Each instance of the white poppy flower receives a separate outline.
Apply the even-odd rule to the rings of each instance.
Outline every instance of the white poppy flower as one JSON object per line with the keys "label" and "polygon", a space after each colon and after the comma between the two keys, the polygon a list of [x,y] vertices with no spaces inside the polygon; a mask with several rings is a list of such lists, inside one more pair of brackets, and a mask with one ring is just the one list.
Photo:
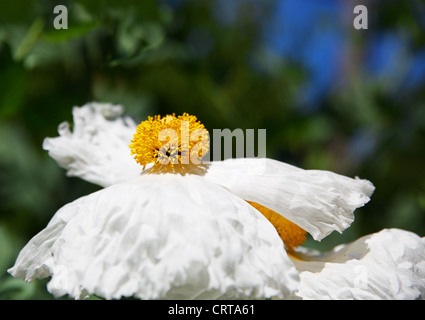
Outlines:
{"label": "white poppy flower", "polygon": [[[301,253],[297,248],[304,240],[307,231],[314,239],[320,240],[335,230],[341,232],[352,224],[354,210],[368,202],[374,188],[370,181],[350,178],[326,171],[303,170],[271,159],[233,159],[202,164],[182,164],[184,156],[197,158],[207,147],[201,130],[201,139],[171,141],[158,139],[158,133],[166,127],[177,129],[176,125],[187,121],[187,132],[178,131],[183,137],[203,128],[196,118],[185,114],[180,117],[171,116],[150,118],[138,126],[129,118],[122,116],[122,107],[106,104],[93,103],[73,109],[74,125],[72,133],[66,123],[59,126],[59,137],[45,139],[43,147],[72,176],[77,176],[105,188],[67,204],[56,213],[45,229],[35,236],[21,251],[13,268],[8,270],[13,276],[23,278],[27,281],[52,276],[47,289],[56,296],[67,295],[77,298],[92,294],[111,299],[131,296],[143,299],[306,298],[326,297],[325,291],[314,287],[315,277],[322,279],[324,287],[331,282],[340,289],[341,294],[329,293],[330,298],[346,297],[351,289],[342,290],[348,283],[343,268],[350,260],[345,257],[335,270],[342,274],[340,282],[329,277],[329,264],[321,262],[300,262]],[[411,272],[397,278],[412,289],[402,297],[411,297],[423,293],[417,279],[424,271],[423,255],[413,260],[403,248],[395,257],[390,248],[387,256],[397,258],[396,267],[387,269],[395,274],[407,268],[405,262],[411,263]],[[359,265],[368,268],[376,262],[375,251],[381,252],[375,245],[365,248],[371,252],[368,256],[356,242],[345,251],[353,251],[368,259],[353,258],[360,261]],[[167,153],[160,153],[165,142],[171,143]],[[423,240],[413,240],[423,251]],[[161,158],[171,160],[170,164],[160,164]],[[351,295],[355,298],[368,297],[366,288],[364,295]],[[339,256],[337,250],[329,256]],[[127,147],[131,142],[132,155]],[[201,150],[195,148],[201,141]],[[379,279],[375,289],[382,284]],[[376,268],[377,275],[383,269]],[[303,259],[308,260],[303,252]]]}
{"label": "white poppy flower", "polygon": [[300,286],[298,295],[304,299],[342,299],[371,300],[381,299],[402,300],[425,299],[425,238],[421,238],[417,235],[407,231],[396,229],[385,229],[377,233],[363,237],[347,245],[341,245],[326,253],[322,254],[309,250],[300,250],[292,259],[296,267],[300,272]]}

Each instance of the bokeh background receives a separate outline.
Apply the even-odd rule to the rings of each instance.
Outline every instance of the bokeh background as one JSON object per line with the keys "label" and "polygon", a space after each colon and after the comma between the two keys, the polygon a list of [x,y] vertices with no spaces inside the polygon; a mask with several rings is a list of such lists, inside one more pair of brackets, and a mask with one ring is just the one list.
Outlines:
{"label": "bokeh background", "polygon": [[[71,109],[90,101],[111,102],[125,106],[127,113],[141,121],[149,115],[187,112],[195,115],[210,129],[267,129],[267,156],[308,169],[323,169],[371,180],[377,186],[371,202],[356,211],[356,221],[342,234],[334,233],[317,244],[309,238],[305,246],[326,250],[369,233],[392,227],[406,229],[425,237],[425,4],[419,0],[346,1],[334,0],[220,0],[102,1],[98,0],[50,1],[0,1],[0,299],[52,299],[45,289],[46,279],[27,284],[5,273],[27,241],[44,227],[61,206],[79,197],[95,191],[98,187],[76,178],[68,178],[41,147],[44,137],[57,135],[57,125],[63,121],[72,121]],[[368,12],[368,30],[355,30],[353,8],[358,4],[366,5]],[[53,26],[55,6],[60,4],[68,7],[68,30],[56,30]]]}

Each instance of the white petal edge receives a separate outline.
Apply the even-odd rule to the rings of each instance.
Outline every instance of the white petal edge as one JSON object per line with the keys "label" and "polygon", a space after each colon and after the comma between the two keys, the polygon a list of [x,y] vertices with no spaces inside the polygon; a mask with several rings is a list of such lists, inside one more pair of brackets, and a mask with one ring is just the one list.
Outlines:
{"label": "white petal edge", "polygon": [[74,107],[72,111],[73,117],[73,129],[71,133],[70,126],[67,122],[61,123],[58,128],[59,136],[52,138],[44,138],[43,149],[47,150],[49,154],[62,168],[67,169],[67,176],[78,177],[95,184],[105,187],[131,179],[139,175],[142,169],[131,156],[129,145],[137,127],[136,123],[129,117],[122,116],[123,110],[122,106],[103,103],[92,102],[80,107]]}
{"label": "white petal edge", "polygon": [[49,291],[58,296],[65,294],[78,298],[87,294],[94,294],[111,300],[126,296],[132,296],[144,299],[234,299],[294,298],[294,293],[298,288],[298,273],[285,251],[282,242],[273,226],[254,208],[224,189],[196,175],[181,176],[169,174],[140,176],[132,181],[115,185],[79,199],[65,206],[57,212],[47,227],[32,239],[20,253],[14,267],[9,270],[12,275],[31,281],[35,278],[53,276],[48,285]]}
{"label": "white petal edge", "polygon": [[308,260],[293,259],[295,265],[300,272],[301,286],[298,294],[302,299],[373,300],[402,300],[425,299],[425,239],[411,232],[398,229],[385,229],[380,232],[365,236],[350,244],[338,246],[330,252],[323,254],[315,254],[309,257],[310,252],[305,252],[302,258]]}
{"label": "white petal edge", "polygon": [[246,200],[256,202],[275,211],[296,224],[311,234],[314,239],[319,241],[334,231],[341,232],[350,226],[354,219],[354,210],[368,202],[374,190],[373,184],[369,181],[356,178],[351,178],[328,171],[316,170],[306,170],[275,160],[264,158],[244,158],[210,162],[205,177],[211,181],[227,188],[236,195]]}

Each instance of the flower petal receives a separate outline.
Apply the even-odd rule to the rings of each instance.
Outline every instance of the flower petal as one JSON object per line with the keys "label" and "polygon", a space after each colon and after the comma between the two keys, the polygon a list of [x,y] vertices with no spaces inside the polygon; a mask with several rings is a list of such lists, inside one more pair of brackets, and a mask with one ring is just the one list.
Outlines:
{"label": "flower petal", "polygon": [[43,148],[48,151],[50,156],[57,161],[60,166],[67,170],[67,176],[76,176],[104,187],[130,179],[139,175],[142,169],[131,156],[129,145],[137,125],[130,117],[122,117],[123,108],[118,105],[95,103],[90,103],[80,107],[73,107],[73,132],[70,131],[69,124],[65,122],[60,124],[58,129],[59,137],[44,139]]}
{"label": "flower petal", "polygon": [[211,162],[205,177],[210,180],[229,189],[238,196],[246,200],[258,203],[280,214],[310,233],[315,240],[320,240],[335,230],[341,232],[350,226],[354,218],[353,211],[368,202],[374,190],[372,183],[366,180],[354,179],[327,171],[301,169],[276,160],[256,158],[258,159],[231,159]]}
{"label": "flower petal", "polygon": [[[300,273],[301,285],[298,295],[305,299],[388,299],[392,300],[411,299],[425,299],[425,238],[421,238],[417,235],[407,231],[396,229],[385,229],[377,233],[363,237],[350,244],[338,246],[331,252],[311,258],[306,261],[298,259],[293,260]],[[306,254],[301,258],[306,259]]]}
{"label": "flower petal", "polygon": [[[123,296],[132,296],[144,299],[170,299],[283,298],[291,297],[298,287],[298,273],[284,250],[283,244],[273,226],[253,207],[224,189],[196,175],[148,174],[125,183],[115,185],[74,201],[59,210],[47,227],[32,239],[19,255],[15,265],[10,271],[13,275],[23,277],[29,281],[40,275],[45,276],[47,272],[53,277],[48,285],[49,291],[57,295],[68,294],[76,298],[88,293],[108,298],[119,298]],[[31,251],[44,241],[43,247],[35,252]]]}

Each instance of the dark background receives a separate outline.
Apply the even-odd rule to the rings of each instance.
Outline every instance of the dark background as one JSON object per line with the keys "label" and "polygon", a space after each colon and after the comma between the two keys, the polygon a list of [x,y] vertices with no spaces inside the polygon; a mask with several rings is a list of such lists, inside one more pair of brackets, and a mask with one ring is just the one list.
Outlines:
{"label": "dark background", "polygon": [[[44,280],[29,284],[8,275],[5,270],[12,266],[19,251],[29,239],[42,229],[61,206],[99,188],[77,178],[68,178],[40,146],[45,136],[56,136],[58,123],[72,120],[71,108],[93,101],[122,104],[130,115],[141,122],[149,115],[186,112],[196,115],[208,129],[267,129],[267,156],[308,169],[323,169],[368,179],[374,183],[376,190],[370,203],[356,211],[356,221],[342,235],[335,233],[318,243],[309,239],[305,245],[323,250],[384,228],[397,227],[425,235],[425,89],[425,6],[423,1],[407,0],[394,1],[286,0],[282,1],[224,0],[102,1],[98,0],[54,1],[0,1],[0,299],[49,299]],[[353,8],[358,4],[366,5],[368,12],[368,30],[355,30]],[[68,7],[68,30],[55,30],[53,8],[59,4]]]}

